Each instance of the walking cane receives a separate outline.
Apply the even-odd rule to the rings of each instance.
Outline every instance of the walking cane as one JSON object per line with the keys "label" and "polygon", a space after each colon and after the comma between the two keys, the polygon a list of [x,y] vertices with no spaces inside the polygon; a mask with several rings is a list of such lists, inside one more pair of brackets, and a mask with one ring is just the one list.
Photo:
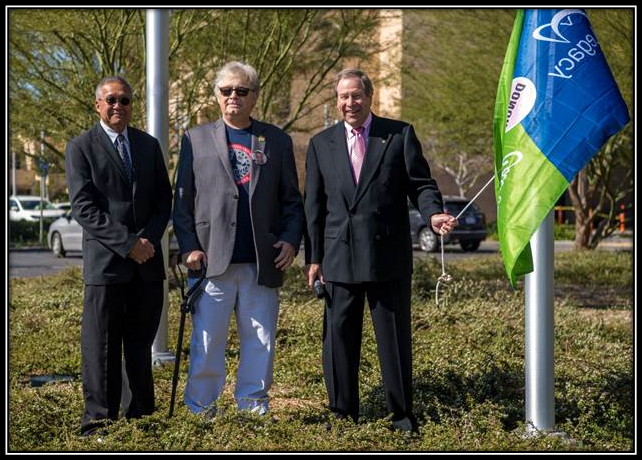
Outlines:
{"label": "walking cane", "polygon": [[[183,281],[181,278],[181,282],[180,286],[182,299],[181,306],[181,314],[176,351],[176,357],[172,383],[172,388],[169,414],[168,418],[171,418],[173,414],[177,386],[179,373],[181,353],[185,323],[187,313],[194,313],[194,303],[199,297],[195,294],[206,277],[206,269],[205,264],[202,264],[200,276],[191,288],[189,288],[186,295],[184,292]],[[182,273],[179,266],[178,270],[182,277]]]}

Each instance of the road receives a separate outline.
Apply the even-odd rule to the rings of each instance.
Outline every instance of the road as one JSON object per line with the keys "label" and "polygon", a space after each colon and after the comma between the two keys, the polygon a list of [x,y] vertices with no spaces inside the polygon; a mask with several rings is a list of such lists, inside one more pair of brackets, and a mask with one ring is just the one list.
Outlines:
{"label": "road", "polygon": [[59,271],[68,266],[82,266],[82,252],[71,253],[65,258],[58,258],[48,249],[24,249],[16,250],[10,249],[9,254],[9,278],[20,277],[20,278],[29,277],[34,277],[54,274]]}
{"label": "road", "polygon": [[[49,249],[9,249],[9,277],[34,277],[54,274],[67,266],[82,266],[82,258],[80,252],[68,254],[66,258],[56,258]],[[498,253],[498,241],[487,240],[483,242],[478,250],[474,252],[465,252],[457,245],[446,245],[444,252],[444,261],[476,257],[476,255],[486,255]],[[615,236],[607,239],[600,243],[597,249],[612,250],[632,250],[632,238],[619,238]],[[573,249],[573,241],[555,241],[555,252],[569,251]],[[428,254],[415,249],[414,257],[422,259],[431,256],[440,259],[441,255],[440,251]],[[302,265],[301,257],[297,257],[297,264]]]}
{"label": "road", "polygon": [[[482,242],[479,249],[474,252],[464,252],[459,245],[446,245],[444,249],[444,259],[448,260],[468,258],[478,255],[485,255],[497,253],[499,250],[499,245],[498,241],[492,240],[487,240]],[[617,236],[613,236],[602,241],[598,246],[598,250],[619,251],[632,251],[632,238],[620,238]],[[574,249],[574,242],[566,240],[558,240],[554,242],[556,253],[570,251]],[[415,258],[423,259],[427,256],[432,256],[440,259],[441,255],[440,251],[428,254],[421,251],[415,250],[414,253]]]}

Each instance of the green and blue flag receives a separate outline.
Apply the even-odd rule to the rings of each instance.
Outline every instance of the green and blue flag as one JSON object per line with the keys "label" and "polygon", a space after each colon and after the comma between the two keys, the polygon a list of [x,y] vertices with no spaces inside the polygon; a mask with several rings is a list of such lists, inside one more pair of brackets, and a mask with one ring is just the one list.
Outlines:
{"label": "green and blue flag", "polygon": [[585,12],[580,9],[518,9],[499,81],[493,122],[498,233],[501,252],[510,281],[514,285],[517,277],[533,271],[530,239],[574,177],[598,151],[607,139],[621,129],[629,120],[628,110],[613,77]]}

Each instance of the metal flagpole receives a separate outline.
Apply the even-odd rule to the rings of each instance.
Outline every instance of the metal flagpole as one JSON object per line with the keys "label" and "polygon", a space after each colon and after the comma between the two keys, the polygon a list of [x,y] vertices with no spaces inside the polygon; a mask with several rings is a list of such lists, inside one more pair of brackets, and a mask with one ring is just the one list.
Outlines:
{"label": "metal flagpole", "polygon": [[17,195],[16,174],[16,156],[15,149],[12,149],[12,195]]}
{"label": "metal flagpole", "polygon": [[554,214],[551,210],[530,241],[533,260],[534,271],[525,276],[525,415],[528,431],[532,434],[553,431],[555,423],[554,384],[554,310],[553,305],[554,295]]}
{"label": "metal flagpole", "polygon": [[[169,24],[169,10],[159,9],[147,9],[146,14],[146,25],[147,83],[146,88],[147,126],[149,134],[157,138],[160,144],[166,166],[168,165],[169,121],[169,66],[168,62]],[[159,365],[169,361],[174,361],[174,357],[168,348],[168,283],[167,278],[164,282],[164,300],[160,323],[152,348],[153,355],[152,360],[155,365]],[[168,235],[166,230],[161,243],[163,252],[166,273],[168,266]]]}

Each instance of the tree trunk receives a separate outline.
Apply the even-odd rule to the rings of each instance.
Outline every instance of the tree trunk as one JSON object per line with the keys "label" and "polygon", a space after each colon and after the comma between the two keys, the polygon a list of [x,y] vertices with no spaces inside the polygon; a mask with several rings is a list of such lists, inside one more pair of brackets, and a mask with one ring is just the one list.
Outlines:
{"label": "tree trunk", "polygon": [[576,250],[583,249],[589,249],[590,245],[590,241],[591,229],[590,222],[586,223],[582,222],[578,219],[577,220],[578,215],[576,212],[575,232],[575,236],[574,247]]}
{"label": "tree trunk", "polygon": [[588,182],[585,170],[583,168],[575,177],[570,184],[568,190],[574,208],[575,218],[575,238],[574,245],[575,249],[589,249],[589,245],[591,233],[591,222],[588,204],[586,195]]}

